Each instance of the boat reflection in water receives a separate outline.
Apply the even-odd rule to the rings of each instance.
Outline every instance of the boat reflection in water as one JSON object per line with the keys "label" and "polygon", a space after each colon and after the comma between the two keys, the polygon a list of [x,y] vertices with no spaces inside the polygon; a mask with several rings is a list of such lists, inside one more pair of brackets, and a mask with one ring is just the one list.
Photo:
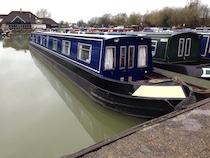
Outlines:
{"label": "boat reflection in water", "polygon": [[13,48],[18,51],[19,50],[28,50],[29,48],[29,40],[30,34],[12,34],[9,36],[5,36],[3,43],[3,47],[6,48],[12,47]]}
{"label": "boat reflection in water", "polygon": [[99,142],[103,140],[107,139],[129,128],[138,124],[146,121],[146,120],[138,118],[127,116],[113,111],[102,107],[88,97],[74,85],[70,82],[62,75],[59,72],[52,68],[50,64],[45,61],[41,58],[39,56],[36,52],[31,50],[31,54],[34,60],[34,62],[48,80],[69,108],[74,114],[84,128],[89,134],[95,142]]}

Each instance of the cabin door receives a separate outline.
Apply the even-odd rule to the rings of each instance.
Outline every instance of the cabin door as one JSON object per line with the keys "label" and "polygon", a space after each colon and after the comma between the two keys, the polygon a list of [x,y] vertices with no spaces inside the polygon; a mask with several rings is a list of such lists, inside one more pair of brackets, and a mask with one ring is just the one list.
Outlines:
{"label": "cabin door", "polygon": [[131,72],[134,67],[134,55],[135,51],[134,46],[128,46],[130,47],[125,46],[121,46],[120,49],[120,53],[119,66],[120,76],[121,74],[120,79],[122,81],[132,81],[132,77]]}

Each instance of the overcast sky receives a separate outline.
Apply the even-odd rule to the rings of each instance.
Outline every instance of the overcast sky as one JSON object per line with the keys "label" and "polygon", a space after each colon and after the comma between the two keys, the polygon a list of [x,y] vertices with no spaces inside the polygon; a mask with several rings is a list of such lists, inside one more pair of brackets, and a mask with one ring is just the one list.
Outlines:
{"label": "overcast sky", "polygon": [[[98,0],[59,0],[55,1],[43,0],[2,0],[1,5],[0,14],[8,14],[12,11],[19,11],[20,7],[23,11],[29,11],[36,15],[37,10],[43,9],[47,9],[47,11],[51,13],[51,18],[59,23],[62,20],[66,22],[77,22],[82,19],[85,23],[93,17],[100,17],[107,13],[113,15],[120,13],[127,13],[128,17],[132,12],[144,14],[148,11],[150,12],[154,10],[159,10],[165,7],[182,7],[182,8],[186,5],[189,0],[136,0],[102,0],[104,1]],[[210,7],[210,0],[201,0],[201,3]]]}

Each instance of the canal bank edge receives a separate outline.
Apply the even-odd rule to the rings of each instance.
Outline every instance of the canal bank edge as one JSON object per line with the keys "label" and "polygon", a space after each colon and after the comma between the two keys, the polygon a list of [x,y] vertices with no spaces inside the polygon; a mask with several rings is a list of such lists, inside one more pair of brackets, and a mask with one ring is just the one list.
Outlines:
{"label": "canal bank edge", "polygon": [[210,116],[210,98],[200,101],[189,106],[183,110],[173,112],[155,119],[151,120],[127,130],[109,139],[91,146],[76,153],[69,155],[64,156],[61,158],[73,158],[82,157],[86,158],[93,157],[93,158],[100,157],[166,157],[210,157],[210,146],[208,143],[210,140],[210,124],[209,120]]}

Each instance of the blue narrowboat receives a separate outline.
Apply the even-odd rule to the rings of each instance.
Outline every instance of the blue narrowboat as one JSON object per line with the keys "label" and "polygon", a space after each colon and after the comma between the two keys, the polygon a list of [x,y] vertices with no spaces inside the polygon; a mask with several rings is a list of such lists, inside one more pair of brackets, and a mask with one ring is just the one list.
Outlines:
{"label": "blue narrowboat", "polygon": [[192,90],[189,86],[177,83],[175,83],[172,79],[153,71],[152,63],[151,44],[151,39],[147,37],[143,37],[130,35],[108,35],[86,34],[75,34],[46,32],[32,32],[29,43],[29,48],[52,65],[51,66],[66,76],[69,80],[75,84],[90,97],[101,105],[105,107],[121,113],[133,116],[145,118],[154,118],[168,113],[194,102],[196,99]]}
{"label": "blue narrowboat", "polygon": [[210,75],[202,75],[204,74],[206,69],[210,69],[210,63],[206,61],[201,60],[201,42],[203,35],[195,32],[168,32],[164,33],[148,33],[144,34],[152,39],[152,48],[153,60],[154,66],[160,68],[184,74],[195,77],[209,79]]}

